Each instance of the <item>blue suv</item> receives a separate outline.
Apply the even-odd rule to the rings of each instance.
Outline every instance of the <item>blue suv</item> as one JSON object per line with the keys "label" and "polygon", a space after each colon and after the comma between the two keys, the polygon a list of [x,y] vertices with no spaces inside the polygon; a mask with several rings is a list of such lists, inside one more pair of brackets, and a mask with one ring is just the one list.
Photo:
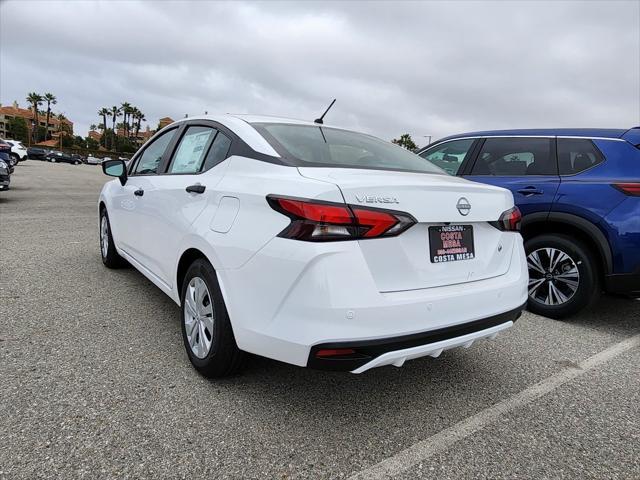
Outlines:
{"label": "blue suv", "polygon": [[530,274],[528,308],[532,312],[553,318],[562,318],[573,314],[597,299],[601,291],[640,297],[640,127],[629,129],[549,129],[486,131],[462,134],[446,137],[424,148],[418,154],[453,175],[510,189],[523,216],[522,227]]}

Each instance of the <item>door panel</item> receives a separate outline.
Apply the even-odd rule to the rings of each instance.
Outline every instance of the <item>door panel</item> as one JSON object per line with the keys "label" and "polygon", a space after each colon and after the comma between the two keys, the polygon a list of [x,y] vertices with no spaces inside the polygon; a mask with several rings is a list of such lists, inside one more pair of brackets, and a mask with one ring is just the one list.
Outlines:
{"label": "door panel", "polygon": [[511,190],[516,204],[524,215],[541,212],[550,212],[560,181],[557,165],[555,147],[555,139],[547,138],[515,137],[492,137],[486,139],[482,145],[471,171],[463,177],[473,181],[495,185]]}

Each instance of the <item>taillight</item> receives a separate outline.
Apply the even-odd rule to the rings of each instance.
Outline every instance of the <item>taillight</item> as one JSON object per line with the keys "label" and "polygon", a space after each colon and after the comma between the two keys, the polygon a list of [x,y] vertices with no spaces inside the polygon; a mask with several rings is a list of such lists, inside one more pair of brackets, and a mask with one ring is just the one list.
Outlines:
{"label": "taillight", "polygon": [[627,195],[634,196],[640,196],[640,183],[616,183],[612,185],[612,186]]}
{"label": "taillight", "polygon": [[338,203],[269,195],[267,201],[273,209],[289,217],[292,222],[278,236],[286,238],[308,241],[327,241],[348,240],[396,236],[403,232],[417,222],[410,214],[390,210],[367,208]]}
{"label": "taillight", "polygon": [[510,209],[502,213],[498,221],[488,222],[492,225],[502,231],[520,231],[522,216],[519,207],[515,206]]}

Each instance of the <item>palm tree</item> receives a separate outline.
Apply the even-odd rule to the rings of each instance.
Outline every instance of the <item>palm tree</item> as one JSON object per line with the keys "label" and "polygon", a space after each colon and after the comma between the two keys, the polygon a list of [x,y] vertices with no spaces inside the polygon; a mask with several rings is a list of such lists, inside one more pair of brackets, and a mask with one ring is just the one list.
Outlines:
{"label": "palm tree", "polygon": [[56,116],[58,120],[58,126],[57,130],[59,134],[60,142],[60,148],[62,148],[63,144],[63,136],[68,133],[70,133],[68,124],[66,122],[67,118],[66,117],[63,113],[60,113]]}
{"label": "palm tree", "polygon": [[138,110],[136,120],[137,118],[137,121],[135,129],[135,136],[137,139],[140,130],[141,128],[141,122],[146,120],[144,113]]}
{"label": "palm tree", "polygon": [[101,125],[102,129],[102,133],[101,142],[103,138],[104,140],[103,144],[106,148],[107,147],[107,143],[106,145],[107,140],[106,135],[105,137],[107,130],[107,116],[111,113],[109,109],[105,107],[103,107],[98,111],[98,115],[102,117],[102,123]]}
{"label": "palm tree", "polygon": [[102,121],[103,131],[107,131],[107,115],[110,115],[110,110],[104,107],[97,111],[98,115],[102,117]]}
{"label": "palm tree", "polygon": [[31,106],[34,116],[35,125],[32,132],[32,137],[35,144],[38,140],[38,131],[39,127],[38,108],[43,102],[43,97],[36,92],[32,92],[27,95],[26,100]]}
{"label": "palm tree", "polygon": [[112,120],[112,129],[111,144],[111,148],[113,148],[115,144],[116,146],[117,141],[116,124],[117,116],[118,118],[121,114],[121,110],[120,108],[116,106],[112,106],[110,110],[110,112]]}
{"label": "palm tree", "polygon": [[127,102],[123,102],[121,105],[121,110],[123,114],[124,132],[125,137],[128,136],[128,117],[132,110],[131,104]]}
{"label": "palm tree", "polygon": [[51,114],[51,105],[57,104],[57,99],[54,94],[48,93],[44,93],[43,99],[47,104],[46,114],[45,135],[45,141],[50,137],[49,130],[49,122]]}
{"label": "palm tree", "polygon": [[97,128],[96,124],[91,124],[90,127],[90,131],[95,131]]}

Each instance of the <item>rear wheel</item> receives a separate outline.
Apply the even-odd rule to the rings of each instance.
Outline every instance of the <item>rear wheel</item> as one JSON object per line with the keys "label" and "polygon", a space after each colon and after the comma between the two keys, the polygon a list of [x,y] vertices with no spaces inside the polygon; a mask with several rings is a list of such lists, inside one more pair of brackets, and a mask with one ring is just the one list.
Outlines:
{"label": "rear wheel", "polygon": [[13,160],[13,164],[16,165],[17,165],[19,161],[20,163],[20,159],[19,155],[15,154],[16,153],[11,153],[10,155]]}
{"label": "rear wheel", "polygon": [[110,224],[107,212],[105,208],[102,208],[100,215],[100,247],[102,260],[104,265],[109,268],[120,268],[126,265],[127,263],[118,253],[115,247],[111,231]]}
{"label": "rear wheel", "polygon": [[528,308],[531,312],[544,316],[557,319],[564,318],[576,313],[596,300],[600,293],[596,258],[586,245],[579,241],[567,236],[559,234],[545,234],[533,238],[525,242],[525,247],[529,272],[529,293]]}
{"label": "rear wheel", "polygon": [[181,321],[184,344],[191,363],[203,375],[210,378],[229,376],[238,372],[244,364],[245,354],[237,346],[229,318],[214,269],[205,259],[199,259],[194,261],[188,269],[184,279],[181,295]]}

